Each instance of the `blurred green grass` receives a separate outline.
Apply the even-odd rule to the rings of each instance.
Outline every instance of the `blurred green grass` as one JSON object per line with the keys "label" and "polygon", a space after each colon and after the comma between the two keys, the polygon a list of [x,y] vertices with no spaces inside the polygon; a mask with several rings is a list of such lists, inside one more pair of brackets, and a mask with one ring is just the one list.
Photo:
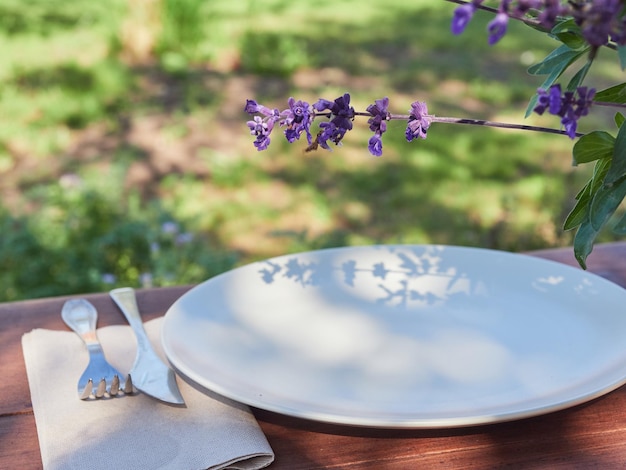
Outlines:
{"label": "blurred green grass", "polygon": [[[454,5],[444,1],[331,2],[156,0],[106,0],[96,3],[80,0],[63,2],[5,0],[0,8],[0,116],[0,156],[2,301],[101,290],[117,285],[157,285],[197,282],[238,264],[282,253],[341,245],[375,243],[432,243],[465,245],[517,251],[571,244],[571,234],[562,232],[561,225],[590,169],[571,167],[571,142],[564,137],[440,124],[433,125],[426,141],[406,143],[402,123],[392,122],[384,139],[384,157],[370,157],[366,147],[369,131],[363,119],[333,152],[303,153],[304,145],[282,143],[278,134],[269,150],[258,154],[247,131],[243,103],[252,97],[270,106],[284,107],[289,95],[312,102],[350,92],[354,106],[363,111],[375,99],[388,95],[394,112],[405,113],[414,99],[427,101],[431,114],[522,122],[526,104],[540,82],[524,72],[528,65],[546,55],[556,44],[515,23],[504,40],[493,49],[486,45],[486,16],[479,13],[463,36],[453,37],[448,30]],[[617,72],[609,56],[603,57],[592,80],[600,87],[610,84]],[[586,121],[587,131],[608,121],[601,114]],[[559,123],[535,115],[524,122],[554,126]],[[191,236],[179,244],[165,228],[173,225],[177,235]]]}

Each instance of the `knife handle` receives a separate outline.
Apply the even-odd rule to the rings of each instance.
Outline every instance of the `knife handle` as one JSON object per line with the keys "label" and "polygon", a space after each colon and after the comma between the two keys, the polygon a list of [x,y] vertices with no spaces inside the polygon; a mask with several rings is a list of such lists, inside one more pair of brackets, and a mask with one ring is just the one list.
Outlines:
{"label": "knife handle", "polygon": [[152,347],[144,328],[137,304],[134,288],[119,288],[110,291],[110,296],[121,310],[135,334],[138,342],[138,348],[145,351],[149,350],[152,351]]}

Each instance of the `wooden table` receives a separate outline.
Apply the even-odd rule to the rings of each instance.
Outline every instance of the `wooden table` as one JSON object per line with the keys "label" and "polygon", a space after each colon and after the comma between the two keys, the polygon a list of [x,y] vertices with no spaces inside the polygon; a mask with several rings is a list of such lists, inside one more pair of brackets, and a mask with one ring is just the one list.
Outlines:
{"label": "wooden table", "polygon": [[[538,417],[507,423],[449,430],[385,430],[354,428],[316,423],[258,410],[253,410],[276,455],[272,469],[302,469],[331,468],[371,469],[446,468],[480,469],[509,468],[556,469],[626,468],[626,385],[617,390],[591,402],[566,410]],[[61,307],[67,297],[0,304],[0,469],[18,469],[41,468],[40,453],[21,346],[21,335],[35,328],[67,329],[60,318]],[[588,262],[589,270],[626,288],[626,242],[597,245]],[[188,286],[138,291],[138,302],[145,320],[161,316],[178,297],[188,290]],[[124,323],[124,319],[106,293],[85,296],[99,309],[99,326]],[[576,266],[572,249],[538,251],[531,254]]]}

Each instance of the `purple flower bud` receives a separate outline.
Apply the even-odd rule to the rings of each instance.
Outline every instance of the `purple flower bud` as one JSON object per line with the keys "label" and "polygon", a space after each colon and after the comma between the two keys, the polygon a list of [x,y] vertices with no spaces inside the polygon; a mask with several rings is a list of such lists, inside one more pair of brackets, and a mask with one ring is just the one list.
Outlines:
{"label": "purple flower bud", "polygon": [[246,105],[244,109],[247,113],[251,114],[260,113],[266,116],[270,116],[278,114],[278,110],[273,110],[265,106],[259,104],[254,100],[247,100]]}
{"label": "purple flower bud", "polygon": [[407,141],[411,141],[416,138],[426,139],[427,135],[427,131],[432,121],[431,117],[428,114],[427,104],[424,102],[415,101],[411,106],[409,117],[405,134]]}
{"label": "purple flower bud", "polygon": [[381,135],[377,133],[376,132],[369,140],[368,145],[368,149],[371,154],[375,156],[380,157],[382,154],[382,142]]}
{"label": "purple flower bud", "polygon": [[259,112],[259,107],[258,103],[254,100],[248,100],[250,99],[246,100],[246,107],[245,105],[244,111],[250,114],[254,114],[258,112]]}
{"label": "purple flower bud", "polygon": [[454,12],[453,18],[451,24],[451,32],[456,35],[461,34],[465,29],[474,15],[476,8],[473,4],[465,4],[456,8]]}
{"label": "purple flower bud", "polygon": [[489,45],[494,45],[505,35],[507,28],[509,16],[504,12],[499,12],[496,16],[488,25],[488,30],[489,36],[488,41]]}
{"label": "purple flower bud", "polygon": [[319,112],[321,112],[325,110],[330,110],[332,107],[334,103],[325,99],[320,98],[317,102],[313,104],[314,109]]}

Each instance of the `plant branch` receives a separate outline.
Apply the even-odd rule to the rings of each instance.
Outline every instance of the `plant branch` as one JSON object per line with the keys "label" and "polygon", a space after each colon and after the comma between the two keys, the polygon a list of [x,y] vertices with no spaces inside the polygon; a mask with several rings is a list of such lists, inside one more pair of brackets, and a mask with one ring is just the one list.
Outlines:
{"label": "plant branch", "polygon": [[[478,125],[490,127],[500,128],[521,130],[539,132],[563,135],[568,135],[565,130],[536,126],[517,124],[498,122],[483,120],[462,118],[442,117],[431,116],[433,122],[437,122],[455,124]],[[577,138],[585,134],[580,133],[576,133]]]}
{"label": "plant branch", "polygon": [[[540,22],[527,17],[523,17],[513,16],[509,15],[509,19],[510,18],[520,21],[532,27],[537,28],[547,33],[550,32]],[[493,14],[497,14],[499,13],[498,9],[479,4],[475,6],[476,8]],[[471,3],[470,1],[462,0],[445,0],[445,1],[459,5],[463,5]]]}
{"label": "plant branch", "polygon": [[[433,115],[426,116],[433,122],[452,124],[457,124],[474,125],[498,128],[521,130],[554,134],[563,135],[568,135],[566,131],[559,129],[519,124],[508,123],[484,120],[476,119],[448,117],[440,117]],[[387,120],[399,120],[408,121],[411,116],[400,114],[390,114]],[[354,116],[359,116],[372,117],[371,113],[363,112],[354,112]],[[326,112],[324,113],[316,113],[315,117],[331,117],[332,113]],[[576,133],[577,138],[585,134],[580,133]],[[625,107],[626,105],[621,105]]]}

